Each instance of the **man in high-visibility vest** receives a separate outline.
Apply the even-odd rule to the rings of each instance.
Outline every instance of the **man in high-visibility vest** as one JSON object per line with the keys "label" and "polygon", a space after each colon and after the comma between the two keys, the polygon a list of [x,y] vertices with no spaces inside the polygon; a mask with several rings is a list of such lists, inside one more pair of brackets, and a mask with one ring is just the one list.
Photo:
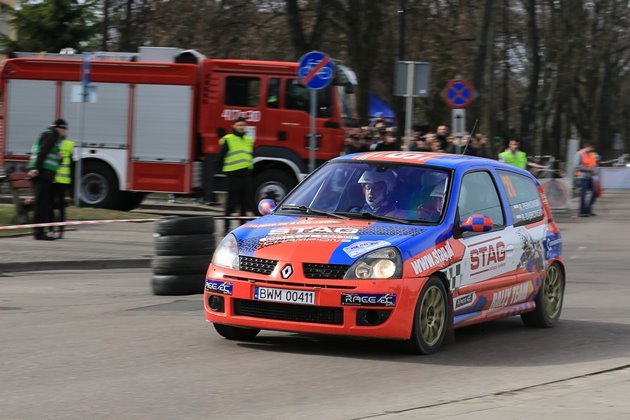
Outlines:
{"label": "man in high-visibility vest", "polygon": [[[239,116],[233,124],[232,133],[226,135],[220,139],[220,151],[217,163],[217,169],[221,171],[226,175],[228,194],[225,212],[225,216],[228,216],[235,211],[238,205],[240,208],[240,215],[245,216],[253,199],[253,139],[245,133],[247,125],[245,118]],[[230,221],[226,219],[225,224],[225,234],[229,233],[230,225]]]}
{"label": "man in high-visibility vest", "polygon": [[[580,150],[576,153],[574,164],[575,168],[575,177],[579,180],[580,192],[580,217],[584,217],[595,216],[592,210],[596,197],[594,179],[597,175],[598,157],[591,143],[586,143],[584,148]],[[586,195],[590,191],[591,196],[587,203]]]}
{"label": "man in high-visibility vest", "polygon": [[[61,119],[57,119],[48,129],[41,134],[39,140],[32,146],[30,161],[28,165],[28,177],[31,178],[35,192],[35,200],[34,223],[46,223],[50,221],[52,204],[53,182],[58,168],[60,164],[59,151],[59,142],[67,135],[67,124],[65,120]],[[46,234],[43,227],[36,227],[33,232],[35,240],[54,240],[55,238]]]}
{"label": "man in high-visibility vest", "polygon": [[525,152],[519,150],[520,146],[520,140],[512,138],[509,142],[508,149],[498,155],[500,161],[508,164],[522,169],[526,169],[528,165],[527,156]]}
{"label": "man in high-visibility vest", "polygon": [[[59,148],[61,160],[59,167],[57,170],[53,185],[53,212],[57,209],[59,216],[56,221],[62,222],[66,220],[65,213],[65,197],[72,180],[72,157],[74,145],[73,141],[65,138],[60,144]],[[63,235],[64,227],[59,225],[58,233],[59,231],[58,239],[62,239]],[[55,220],[54,214],[53,214],[51,220]]]}

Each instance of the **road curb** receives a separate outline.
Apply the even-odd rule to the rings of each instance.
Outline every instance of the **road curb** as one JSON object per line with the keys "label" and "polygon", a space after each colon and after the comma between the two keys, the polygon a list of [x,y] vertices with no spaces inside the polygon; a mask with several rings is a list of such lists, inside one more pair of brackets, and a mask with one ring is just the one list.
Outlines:
{"label": "road curb", "polygon": [[89,270],[112,269],[143,268],[149,268],[151,264],[152,258],[128,258],[126,259],[99,259],[77,260],[58,260],[50,261],[22,262],[0,263],[0,273],[24,272],[31,271],[68,270]]}

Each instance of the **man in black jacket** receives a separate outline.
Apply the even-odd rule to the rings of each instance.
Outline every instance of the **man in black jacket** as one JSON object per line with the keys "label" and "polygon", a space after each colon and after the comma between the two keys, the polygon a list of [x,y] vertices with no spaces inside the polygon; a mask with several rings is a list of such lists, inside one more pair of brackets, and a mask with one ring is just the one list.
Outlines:
{"label": "man in black jacket", "polygon": [[[60,163],[59,148],[59,142],[67,135],[67,124],[65,120],[61,119],[57,119],[49,128],[42,133],[39,139],[32,147],[30,161],[28,166],[29,170],[28,175],[32,180],[35,192],[35,200],[34,223],[46,223],[51,221],[52,195],[54,178]],[[37,240],[54,240],[55,238],[46,234],[43,227],[38,227],[34,229],[34,238]]]}

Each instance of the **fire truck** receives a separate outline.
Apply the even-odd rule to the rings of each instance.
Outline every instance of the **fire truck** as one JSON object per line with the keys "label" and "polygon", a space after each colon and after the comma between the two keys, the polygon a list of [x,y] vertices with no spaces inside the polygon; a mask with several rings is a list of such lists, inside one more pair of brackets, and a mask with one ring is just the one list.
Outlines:
{"label": "fire truck", "polygon": [[[255,202],[266,197],[280,199],[307,174],[309,155],[309,91],[297,81],[297,63],[207,58],[195,51],[172,48],[142,47],[138,53],[96,53],[90,63],[90,81],[85,90],[81,81],[85,73],[80,55],[16,53],[4,62],[0,79],[3,101],[3,130],[0,136],[0,164],[8,173],[26,165],[32,145],[43,130],[56,118],[65,118],[69,124],[69,138],[79,142],[75,147],[75,161],[81,159],[80,197],[83,205],[128,210],[137,206],[147,192],[190,194],[197,191],[220,193],[222,183],[216,167],[220,138],[230,132],[234,119],[243,116],[248,122],[248,130],[255,140],[254,160]],[[317,165],[336,156],[342,151],[346,127],[357,119],[355,93],[357,81],[354,71],[337,62],[333,82],[327,88],[317,91],[317,137],[315,154]]]}

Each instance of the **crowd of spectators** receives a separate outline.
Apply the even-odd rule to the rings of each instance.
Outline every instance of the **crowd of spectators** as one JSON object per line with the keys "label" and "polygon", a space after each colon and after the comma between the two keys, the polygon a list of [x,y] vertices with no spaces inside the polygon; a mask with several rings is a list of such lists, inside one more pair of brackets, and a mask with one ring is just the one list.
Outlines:
{"label": "crowd of spectators", "polygon": [[480,133],[475,134],[471,137],[470,133],[464,133],[463,137],[456,137],[450,134],[447,125],[440,125],[436,127],[435,131],[431,131],[429,127],[414,127],[409,138],[402,136],[398,137],[397,126],[388,126],[385,120],[378,117],[367,126],[349,129],[344,146],[344,154],[348,154],[369,151],[399,151],[403,150],[429,152],[458,153],[463,153],[467,155],[483,157],[492,157],[487,135]]}

